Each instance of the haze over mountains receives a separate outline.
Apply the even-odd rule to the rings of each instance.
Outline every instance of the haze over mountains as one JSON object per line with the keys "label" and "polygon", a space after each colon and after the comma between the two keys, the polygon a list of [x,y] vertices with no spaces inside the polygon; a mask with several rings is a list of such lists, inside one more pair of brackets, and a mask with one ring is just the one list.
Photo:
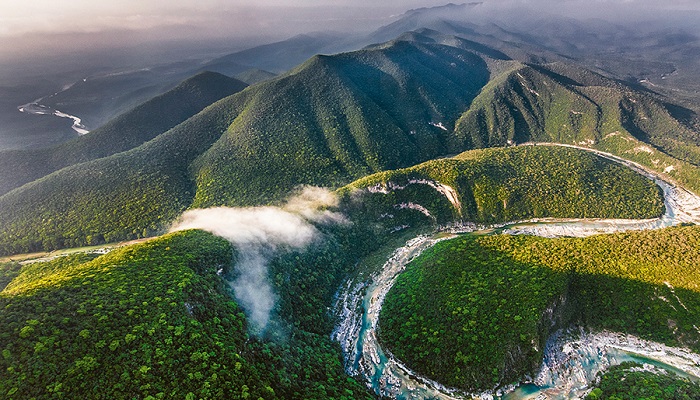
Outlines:
{"label": "haze over mountains", "polygon": [[[68,168],[0,197],[3,237],[12,238],[14,251],[133,238],[162,229],[186,207],[266,204],[281,200],[298,184],[338,187],[372,172],[403,167],[468,149],[537,141],[583,144],[623,154],[675,177],[691,188],[700,188],[700,154],[695,113],[637,86],[601,76],[554,55],[555,62],[544,62],[550,51],[533,54],[507,41],[497,48],[424,28],[363,50],[331,56],[315,56],[289,73],[222,100],[182,124],[156,137],[157,129],[149,131],[154,140],[132,150],[100,160],[100,146],[115,149],[107,140],[78,159],[56,148],[57,167],[30,168],[27,177],[2,184],[6,191],[57,168],[96,158],[93,162]],[[29,159],[26,152],[3,152],[0,159],[8,169],[28,170],[20,164]],[[94,139],[88,135],[64,147],[68,149]],[[101,137],[124,134],[110,128]],[[526,64],[506,52],[525,57]],[[50,226],[40,222],[48,219],[56,222]],[[111,219],[98,214],[107,210]],[[534,58],[544,63],[529,64]]]}
{"label": "haze over mountains", "polygon": [[[121,113],[150,98],[165,91],[195,73],[208,70],[229,75],[247,74],[251,83],[270,76],[259,70],[276,73],[284,72],[315,54],[325,54],[352,50],[393,39],[405,32],[421,28],[431,28],[446,34],[456,34],[469,39],[476,39],[495,48],[509,46],[509,56],[519,59],[534,57],[544,60],[569,59],[605,74],[655,87],[655,91],[672,90],[675,98],[692,103],[698,92],[696,74],[698,45],[697,10],[679,11],[668,4],[662,13],[649,4],[618,4],[602,15],[574,2],[561,7],[549,3],[533,2],[515,5],[504,2],[483,2],[415,9],[392,17],[385,11],[378,11],[379,20],[359,31],[320,32],[318,24],[295,37],[268,44],[267,31],[251,30],[246,39],[217,40],[187,39],[164,42],[153,39],[142,43],[137,33],[132,33],[118,49],[104,51],[95,48],[86,36],[76,40],[67,35],[61,42],[75,42],[75,47],[55,55],[25,59],[15,56],[0,60],[0,84],[5,88],[0,96],[2,125],[0,148],[40,147],[57,143],[75,136],[68,120],[19,114],[16,110],[17,106],[42,98],[46,104],[65,113],[80,117],[88,129],[95,129]],[[360,15],[350,11],[345,18],[351,19]],[[227,48],[237,48],[243,51],[226,52]],[[264,44],[253,48],[248,43]],[[294,29],[304,29],[302,23]]]}
{"label": "haze over mountains", "polygon": [[[608,330],[696,353],[700,345],[699,230],[693,226],[565,240],[509,236],[551,224],[590,223],[595,233],[599,223],[618,231],[700,222],[700,158],[700,32],[697,11],[667,4],[663,18],[651,18],[658,9],[646,3],[610,5],[607,19],[578,2],[484,2],[415,8],[386,20],[381,14],[361,27],[341,29],[349,20],[372,17],[368,10],[351,14],[333,31],[313,29],[274,39],[253,29],[245,40],[228,44],[203,33],[195,41],[156,42],[150,55],[144,39],[128,59],[99,48],[81,66],[80,52],[38,62],[23,71],[17,58],[2,73],[0,145],[0,256],[9,256],[0,273],[0,397],[149,398],[354,398],[424,396],[415,385],[430,381],[406,372],[385,378],[396,358],[379,347],[391,349],[414,371],[458,389],[488,395],[531,381],[544,360],[551,338],[574,326],[593,334]],[[80,250],[73,255],[21,265],[13,262],[20,253],[41,252],[151,238],[102,256]],[[91,132],[76,138],[66,118],[20,113],[15,107],[32,102],[81,118]],[[409,261],[452,231],[478,231],[435,247],[411,265]],[[177,224],[222,235],[229,242],[198,230],[168,233]],[[518,230],[516,221],[536,221],[535,228]],[[365,353],[365,340],[375,340],[375,353]],[[643,296],[642,306],[630,307],[635,296]],[[317,15],[310,0],[304,15]],[[424,368],[410,364],[441,360]],[[182,214],[203,216],[182,222]]]}

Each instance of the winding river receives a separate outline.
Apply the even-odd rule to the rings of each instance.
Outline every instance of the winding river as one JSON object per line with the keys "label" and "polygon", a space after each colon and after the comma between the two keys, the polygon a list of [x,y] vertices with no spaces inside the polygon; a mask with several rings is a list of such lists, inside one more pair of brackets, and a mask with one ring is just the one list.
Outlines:
{"label": "winding river", "polygon": [[[43,97],[34,101],[17,107],[19,112],[34,115],[52,115],[61,118],[71,119],[73,122],[71,128],[81,136],[90,132],[83,123],[81,118],[54,109],[49,106],[39,103],[43,100],[55,96],[64,91],[69,89],[74,85],[68,85],[62,90],[51,95]],[[87,81],[86,77],[83,81]]]}
{"label": "winding river", "polygon": [[622,164],[653,180],[663,191],[666,212],[659,218],[643,220],[613,219],[556,219],[550,218],[515,222],[493,226],[479,226],[468,223],[444,227],[431,235],[421,235],[410,240],[402,247],[395,250],[380,270],[368,276],[360,275],[346,282],[337,295],[335,311],[340,321],[331,337],[341,344],[347,373],[361,377],[374,392],[383,397],[406,399],[455,399],[468,398],[520,400],[527,399],[561,399],[580,398],[597,372],[624,361],[636,361],[663,367],[691,377],[700,377],[700,356],[685,349],[669,347],[661,344],[645,341],[632,336],[610,332],[594,334],[574,329],[555,333],[548,341],[543,363],[538,374],[532,382],[494,392],[474,393],[461,393],[417,374],[382,348],[377,340],[377,325],[384,298],[408,263],[437,242],[452,238],[459,234],[483,229],[498,228],[509,234],[528,234],[546,237],[574,236],[578,237],[631,230],[657,229],[685,223],[700,223],[700,197],[668,182],[657,173],[638,164],[607,153],[579,146],[540,143],[539,145],[572,147],[592,152],[602,157]]}

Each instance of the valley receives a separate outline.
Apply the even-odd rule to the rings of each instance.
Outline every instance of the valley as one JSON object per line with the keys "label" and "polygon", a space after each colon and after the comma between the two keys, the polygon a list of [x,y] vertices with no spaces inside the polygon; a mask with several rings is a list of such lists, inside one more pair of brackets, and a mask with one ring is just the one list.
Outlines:
{"label": "valley", "polygon": [[[28,32],[15,38],[26,47],[0,48],[0,399],[310,399],[693,400],[700,396],[700,72],[700,9],[687,2],[648,4],[612,1],[592,7],[584,2],[486,2],[438,5],[422,0],[401,4],[267,5],[184,2],[163,11],[146,2],[123,0],[105,7],[94,20],[83,19],[84,31]],[[7,45],[8,18],[19,9],[0,12],[0,42]],[[98,5],[84,5],[82,12],[96,16]]]}
{"label": "valley", "polygon": [[[584,237],[597,234],[636,230],[657,229],[685,223],[700,223],[697,212],[700,205],[700,198],[689,193],[690,200],[679,204],[675,192],[677,188],[655,175],[636,168],[663,188],[666,208],[664,215],[656,220],[600,220],[540,221],[534,227],[529,221],[499,224],[488,226],[474,224],[445,226],[435,235],[419,235],[395,251],[383,266],[375,265],[376,271],[368,273],[346,283],[339,295],[335,308],[341,320],[332,336],[342,344],[347,371],[362,375],[377,394],[394,398],[460,398],[471,397],[432,378],[423,376],[383,349],[379,340],[378,323],[385,298],[406,266],[426,250],[441,242],[469,232],[497,230],[503,234],[524,234],[551,237]],[[517,389],[509,385],[496,391],[481,393],[481,398],[497,395],[507,399],[532,399],[541,393],[552,399],[566,399],[577,394],[578,387],[586,387],[598,371],[627,359],[640,361],[639,356],[645,356],[649,360],[656,360],[667,368],[678,368],[700,379],[697,355],[680,349],[650,352],[646,350],[650,345],[639,341],[604,334],[590,339],[593,343],[599,339],[601,344],[588,351],[586,345],[581,345],[581,357],[572,356],[574,365],[558,362],[543,365],[535,380],[542,386]],[[568,342],[553,344],[548,342],[544,352],[548,358],[565,357],[556,353]],[[588,378],[577,378],[572,385],[572,377],[582,373]],[[580,334],[573,333],[570,340],[578,342]],[[629,166],[629,161],[614,158],[616,162]],[[599,354],[612,354],[598,361]],[[665,354],[679,354],[673,358]],[[551,283],[543,287],[548,288],[555,285]],[[551,223],[556,229],[548,228]]]}

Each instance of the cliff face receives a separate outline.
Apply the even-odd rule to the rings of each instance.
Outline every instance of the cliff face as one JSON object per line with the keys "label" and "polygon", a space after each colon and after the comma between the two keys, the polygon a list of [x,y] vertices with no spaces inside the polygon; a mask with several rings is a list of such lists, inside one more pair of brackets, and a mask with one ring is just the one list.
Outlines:
{"label": "cliff face", "polygon": [[575,308],[570,301],[569,290],[568,286],[565,291],[558,295],[544,311],[538,324],[539,341],[532,341],[529,346],[519,345],[515,347],[507,353],[501,379],[501,385],[519,381],[529,382],[534,380],[542,364],[543,358],[545,355],[545,349],[548,339],[556,332],[570,326],[575,317]]}

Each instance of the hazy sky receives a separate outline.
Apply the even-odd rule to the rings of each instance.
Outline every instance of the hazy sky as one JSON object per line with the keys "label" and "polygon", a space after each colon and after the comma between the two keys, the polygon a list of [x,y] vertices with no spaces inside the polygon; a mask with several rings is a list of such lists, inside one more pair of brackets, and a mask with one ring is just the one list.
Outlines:
{"label": "hazy sky", "polygon": [[[234,29],[259,26],[272,23],[282,16],[297,19],[308,16],[318,19],[318,12],[322,12],[330,19],[349,17],[368,18],[388,17],[392,11],[399,12],[413,7],[445,4],[446,0],[290,0],[120,0],[105,1],[85,0],[37,0],[18,2],[11,0],[0,0],[0,35],[17,35],[32,32],[55,32],[60,31],[91,32],[109,29],[144,29],[162,26],[179,25],[188,25],[206,28],[213,27]],[[351,8],[344,13],[342,7]]]}
{"label": "hazy sky", "polygon": [[[443,5],[451,1],[457,3],[473,0],[58,0],[0,0],[0,59],[56,51],[115,46],[132,46],[142,43],[160,42],[165,39],[230,38],[245,40],[252,38],[248,43],[278,40],[300,33],[328,30],[345,31],[369,31],[392,21],[392,16],[413,8]],[[550,12],[563,13],[573,16],[600,16],[614,19],[629,18],[630,13],[655,8],[664,11],[674,9],[700,9],[700,0],[484,0],[484,8],[499,10],[513,6],[526,6]]]}
{"label": "hazy sky", "polygon": [[[411,8],[446,4],[449,0],[116,0],[106,1],[84,0],[34,0],[28,1],[0,0],[0,36],[12,36],[41,32],[92,32],[118,29],[139,30],[167,26],[190,26],[206,31],[230,31],[236,33],[254,29],[287,29],[289,24],[310,25],[316,24],[324,29],[335,20],[341,29],[353,26],[347,20],[379,20],[388,18],[392,13],[399,13]],[[535,5],[565,9],[575,4],[595,10],[603,10],[609,5],[622,4],[629,6],[672,8],[700,8],[700,0],[485,0],[485,3]]]}

